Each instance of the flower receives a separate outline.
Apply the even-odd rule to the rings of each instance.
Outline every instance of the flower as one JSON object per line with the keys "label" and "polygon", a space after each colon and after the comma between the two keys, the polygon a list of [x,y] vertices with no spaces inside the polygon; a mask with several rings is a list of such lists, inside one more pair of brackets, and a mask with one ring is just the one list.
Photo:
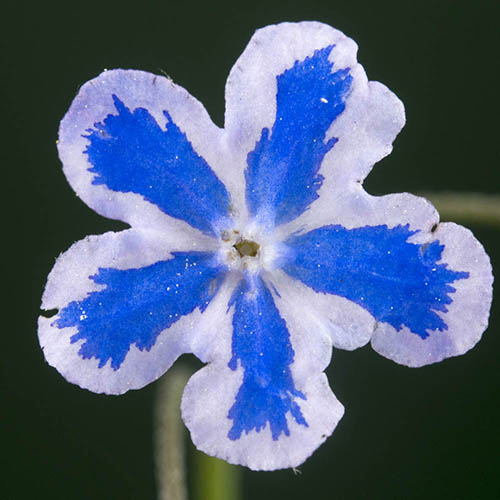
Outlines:
{"label": "flower", "polygon": [[375,197],[365,192],[361,184],[375,163],[388,154],[405,120],[402,102],[382,84],[368,81],[356,58],[356,44],[340,32],[319,22],[283,23],[258,30],[231,71],[226,88],[225,129],[216,128],[201,104],[169,79],[141,71],[109,70],[82,86],[61,124],[58,146],[66,177],[78,195],[99,214],[129,223],[131,229],[84,238],[59,257],[47,281],[42,308],[58,310],[56,317],[39,319],[39,336],[47,361],[68,380],[92,391],[117,394],[144,386],[161,376],[182,353],[193,353],[207,365],[190,379],[183,394],[182,413],[196,446],[207,453],[258,470],[298,466],[331,434],[343,413],[343,407],[333,394],[323,371],[330,362],[332,347],[351,350],[369,343],[384,356],[407,366],[420,366],[463,353],[475,345],[486,327],[492,295],[492,273],[487,254],[469,230],[451,223],[439,223],[438,214],[430,202],[406,193]]}

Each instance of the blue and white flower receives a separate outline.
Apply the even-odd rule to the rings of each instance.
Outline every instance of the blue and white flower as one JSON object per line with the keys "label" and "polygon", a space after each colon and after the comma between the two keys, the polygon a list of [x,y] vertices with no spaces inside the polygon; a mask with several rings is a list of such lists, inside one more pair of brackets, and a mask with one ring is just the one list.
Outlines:
{"label": "blue and white flower", "polygon": [[48,278],[42,308],[58,310],[56,317],[39,319],[39,336],[47,361],[68,380],[92,391],[115,394],[142,387],[160,377],[182,353],[193,353],[207,365],[191,378],[183,395],[182,414],[197,447],[207,453],[258,470],[298,466],[331,434],[345,410],[331,391],[324,372],[334,347],[351,350],[371,342],[375,351],[407,366],[420,366],[464,353],[476,344],[487,325],[492,293],[492,274],[488,256],[469,230],[451,223],[440,223],[436,209],[426,200],[406,193],[375,197],[365,192],[361,184],[375,163],[391,152],[391,145],[405,121],[403,105],[383,84],[369,81],[356,59],[357,45],[339,31],[318,22],[272,25],[256,32],[229,75],[226,87],[225,129],[214,126],[203,106],[182,88],[161,76],[134,70],[109,70],[82,86],[61,124],[58,148],[68,181],[84,202],[101,215],[129,223],[131,229],[84,238],[59,257]]}

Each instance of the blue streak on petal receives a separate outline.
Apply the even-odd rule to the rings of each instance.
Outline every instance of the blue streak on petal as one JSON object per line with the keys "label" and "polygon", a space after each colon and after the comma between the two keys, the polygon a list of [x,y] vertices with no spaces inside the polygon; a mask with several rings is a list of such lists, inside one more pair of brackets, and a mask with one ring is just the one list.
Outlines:
{"label": "blue streak on petal", "polygon": [[229,213],[230,199],[225,187],[204,159],[196,153],[186,136],[172,120],[169,114],[165,111],[166,123],[166,131],[162,130],[151,114],[145,108],[137,108],[132,111],[115,95],[113,95],[114,104],[118,114],[109,114],[102,123],[96,123],[86,136],[90,142],[85,151],[92,166],[89,171],[96,174],[92,184],[103,184],[113,191],[138,193],[169,215],[185,221],[194,227],[208,234],[216,234],[225,223]]}
{"label": "blue streak on petal", "polygon": [[338,225],[322,227],[302,235],[292,237],[286,242],[291,250],[291,257],[283,269],[291,276],[298,279],[318,292],[342,296],[360,305],[372,314],[376,320],[388,323],[398,330],[405,326],[422,338],[428,337],[430,331],[447,331],[447,324],[435,311],[445,312],[453,299],[448,295],[456,291],[451,285],[454,281],[468,278],[470,273],[450,270],[445,263],[438,264],[444,247],[437,241],[421,245],[407,242],[408,238],[418,231],[409,231],[409,226],[400,225],[390,229],[386,225],[362,227],[350,230]]}
{"label": "blue streak on petal", "polygon": [[254,428],[258,433],[269,423],[273,440],[277,440],[281,434],[288,436],[290,432],[287,423],[286,415],[288,411],[298,424],[308,426],[306,421],[295,398],[306,399],[304,394],[296,390],[290,369],[294,359],[294,353],[285,321],[281,318],[270,291],[259,277],[246,277],[235,291],[229,303],[229,308],[234,304],[232,351],[232,357],[228,365],[232,370],[236,370],[239,362],[244,371],[242,384],[236,396],[235,402],[229,412],[228,417],[234,423],[227,436],[232,440],[238,440],[244,430],[247,434]]}
{"label": "blue streak on petal", "polygon": [[97,274],[90,277],[95,283],[106,286],[103,290],[90,293],[86,298],[80,301],[73,301],[61,310],[59,317],[54,323],[58,328],[77,327],[78,332],[70,338],[72,343],[84,339],[78,354],[85,360],[94,357],[99,360],[99,368],[103,367],[110,359],[112,369],[118,370],[133,343],[141,350],[151,350],[159,334],[185,315],[199,308],[203,312],[217,292],[224,275],[222,269],[214,263],[213,254],[200,252],[173,253],[173,258],[143,268],[123,270],[111,268],[100,268]]}
{"label": "blue streak on petal", "polygon": [[332,73],[333,63],[327,60],[334,45],[330,46],[315,51],[313,55],[301,61],[296,61],[294,66],[277,77],[277,106],[276,117],[272,130],[264,128],[254,150],[248,154],[245,175],[247,183],[246,198],[250,213],[269,226],[283,224],[299,216],[318,196],[317,192],[321,185],[323,178],[318,172],[324,157],[337,141],[336,137],[324,142],[327,131],[336,118],[344,111],[346,98],[349,92],[352,81],[348,68],[338,70]]}

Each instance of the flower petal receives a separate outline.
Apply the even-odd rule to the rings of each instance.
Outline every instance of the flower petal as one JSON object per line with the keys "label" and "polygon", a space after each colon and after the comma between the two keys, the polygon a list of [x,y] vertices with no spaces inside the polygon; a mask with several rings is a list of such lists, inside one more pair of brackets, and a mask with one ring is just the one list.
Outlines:
{"label": "flower petal", "polygon": [[[296,63],[314,55],[315,51],[335,45],[327,58],[335,63],[335,70],[348,67],[357,73],[355,57],[357,47],[355,43],[339,31],[324,24],[316,22],[302,22],[298,23],[284,23],[268,26],[255,32],[244,51],[232,68],[226,84],[226,103],[225,128],[232,142],[243,150],[243,159],[246,160],[246,154],[253,150],[261,135],[264,128],[272,128],[277,116],[278,77],[294,67]],[[300,105],[296,112],[300,112]]]}
{"label": "flower petal", "polygon": [[354,350],[367,344],[370,340],[375,327],[376,321],[368,311],[356,303],[338,295],[327,294],[319,292],[281,271],[274,271],[272,277],[272,283],[281,294],[277,304],[281,312],[285,308],[300,318],[303,323],[302,329],[310,335],[314,332],[320,332],[327,335],[334,347],[346,350]]}
{"label": "flower petal", "polygon": [[278,238],[284,240],[290,236],[299,232],[307,232],[323,226],[338,224],[350,229],[365,226],[386,225],[391,228],[396,226],[409,224],[410,230],[418,230],[426,233],[431,231],[433,227],[439,223],[439,215],[434,206],[427,199],[407,193],[398,193],[381,196],[373,196],[366,192],[360,183],[345,184],[343,191],[339,189],[329,197],[328,195],[319,197],[305,213],[293,221],[277,229],[276,233]]}
{"label": "flower petal", "polygon": [[234,306],[232,348],[233,354],[228,366],[234,371],[239,367],[243,367],[243,382],[239,390],[234,404],[229,412],[229,417],[234,423],[228,435],[231,440],[239,439],[243,431],[248,434],[253,428],[258,432],[269,423],[273,439],[277,440],[281,434],[290,435],[286,419],[287,412],[291,414],[296,422],[307,427],[307,423],[303,417],[298,401],[306,397],[295,388],[289,367],[293,360],[294,353],[290,343],[286,322],[281,318],[273,300],[271,293],[260,278],[243,280],[229,303],[229,307]]}
{"label": "flower petal", "polygon": [[[344,111],[333,124],[327,135],[338,138],[338,142],[325,157],[319,173],[323,178],[318,197],[302,215],[282,228],[281,232],[290,234],[298,230],[308,230],[328,224],[341,224],[347,227],[358,227],[362,225],[387,224],[391,226],[408,223],[414,228],[431,228],[433,224],[438,222],[438,214],[427,200],[405,193],[374,197],[365,192],[362,185],[364,180],[375,164],[392,151],[392,144],[405,122],[405,116],[403,104],[392,92],[379,82],[368,82],[362,68],[358,65],[358,70],[351,70],[353,81]],[[427,218],[426,225],[422,224],[422,218]]]}
{"label": "flower petal", "polygon": [[[369,83],[363,69],[356,61],[357,45],[340,32],[326,25],[315,22],[285,23],[258,30],[230,73],[226,89],[226,127],[231,141],[245,152],[253,151],[248,157],[248,184],[247,199],[251,211],[256,212],[270,204],[275,204],[273,215],[264,213],[262,217],[275,218],[277,223],[290,221],[306,209],[317,197],[317,191],[329,193],[333,187],[343,189],[347,181],[355,182],[364,178],[375,162],[390,153],[392,142],[404,123],[404,112],[402,104],[388,89],[376,82]],[[328,177],[334,178],[325,188]],[[342,184],[336,183],[338,178],[344,180]],[[247,160],[243,155],[239,163]]]}
{"label": "flower petal", "polygon": [[331,341],[326,335],[319,334],[307,336],[296,328],[297,321],[290,328],[288,316],[282,316],[270,291],[259,277],[240,282],[232,296],[231,305],[222,328],[233,330],[232,343],[226,342],[225,354],[220,350],[210,364],[192,377],[185,389],[182,405],[183,419],[190,430],[194,443],[200,450],[233,463],[245,465],[256,470],[270,470],[298,466],[331,434],[343,413],[343,408],[330,391],[326,377],[321,372],[329,362],[331,354]]}
{"label": "flower petal", "polygon": [[214,254],[210,252],[176,251],[159,233],[129,230],[122,232],[90,237],[75,244],[58,259],[49,277],[42,303],[43,309],[57,309],[58,315],[52,318],[41,317],[39,321],[39,336],[47,361],[70,381],[95,392],[118,393],[143,386],[161,376],[180,354],[191,351],[191,336],[200,328],[201,316],[218,290],[224,273],[214,261]]}
{"label": "flower petal", "polygon": [[163,77],[140,71],[124,70],[106,71],[82,86],[60,126],[58,148],[66,176],[75,190],[90,207],[105,216],[119,219],[134,225],[162,225],[171,217],[177,218],[206,233],[215,234],[226,225],[230,206],[230,195],[209,164],[221,156],[222,131],[213,125],[202,105],[182,89]]}
{"label": "flower petal", "polygon": [[321,185],[323,177],[317,173],[325,156],[338,141],[334,136],[325,142],[326,133],[333,121],[344,111],[346,98],[352,81],[348,68],[333,71],[333,64],[328,58],[334,46],[333,44],[325,48],[316,50],[312,55],[301,61],[296,61],[293,67],[277,76],[277,105],[275,121],[271,130],[264,128],[258,142],[247,158],[248,167],[245,173],[247,184],[246,197],[251,215],[271,226],[282,224],[296,218],[318,197],[317,192]]}
{"label": "flower petal", "polygon": [[247,183],[246,198],[250,214],[271,226],[289,221],[303,212],[315,198],[322,181],[318,171],[325,154],[332,149],[338,139],[331,137],[327,140],[325,136],[332,123],[344,110],[344,104],[352,82],[349,68],[337,62],[333,51],[340,52],[342,62],[348,52],[355,52],[355,45],[339,32],[319,23],[283,24],[258,30],[229,75],[226,91],[227,106],[226,126],[230,139],[246,152],[251,151],[247,158],[248,167],[245,173]]}
{"label": "flower petal", "polygon": [[452,223],[441,223],[435,232],[427,235],[427,242],[438,241],[443,247],[440,263],[446,263],[449,268],[468,272],[468,278],[456,281],[452,284],[454,291],[450,296],[453,300],[436,313],[448,327],[440,331],[432,332],[425,338],[415,335],[405,326],[398,331],[390,324],[383,322],[378,323],[372,339],[372,347],[382,355],[404,365],[416,367],[440,361],[446,358],[463,354],[473,347],[480,339],[487,326],[492,297],[492,288],[493,278],[491,264],[485,250],[468,229]]}
{"label": "flower petal", "polygon": [[[471,265],[464,259],[455,267],[456,261],[441,260],[444,247],[437,234],[423,242],[408,241],[418,232],[409,230],[408,226],[397,226],[390,229],[386,226],[366,226],[349,230],[339,225],[319,228],[305,234],[292,237],[286,242],[291,252],[289,260],[283,269],[290,275],[298,279],[318,292],[339,295],[352,301],[364,308],[380,323],[387,324],[399,332],[404,326],[415,336],[424,340],[430,337],[438,337],[452,325],[448,306],[461,298],[455,296],[456,286],[463,286],[483,295],[484,284],[487,291],[489,283],[477,283],[469,272]],[[481,269],[487,276],[490,268],[483,262]],[[461,329],[449,334],[461,337]],[[475,258],[469,251],[468,259]],[[470,278],[473,284],[460,285],[463,281],[471,284]],[[471,235],[475,245],[480,246]],[[442,358],[446,356],[446,352],[441,352]]]}

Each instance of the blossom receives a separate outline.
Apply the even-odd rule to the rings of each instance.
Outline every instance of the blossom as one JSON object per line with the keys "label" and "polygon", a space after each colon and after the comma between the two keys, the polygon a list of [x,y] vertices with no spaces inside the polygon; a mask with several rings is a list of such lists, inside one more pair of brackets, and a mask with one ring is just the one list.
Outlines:
{"label": "blossom", "polygon": [[197,447],[209,454],[259,470],[298,466],[331,434],[345,411],[330,389],[324,370],[331,360],[332,347],[351,350],[370,343],[378,353],[403,365],[420,366],[464,353],[476,344],[487,325],[492,293],[492,272],[487,254],[469,230],[452,223],[441,223],[434,207],[424,199],[405,193],[373,197],[361,185],[375,163],[387,155],[405,120],[403,105],[383,84],[369,81],[356,59],[357,45],[338,30],[317,22],[285,23],[258,30],[230,73],[226,87],[225,129],[215,127],[201,103],[165,77],[134,70],[109,70],[82,86],[60,126],[58,148],[66,177],[80,198],[100,215],[129,223],[130,229],[84,238],[59,257],[47,281],[42,308],[58,310],[56,316],[39,318],[39,336],[47,361],[71,382],[95,392],[118,394],[145,386],[162,375],[182,353],[192,353],[207,364],[188,381],[182,401],[183,418]]}

